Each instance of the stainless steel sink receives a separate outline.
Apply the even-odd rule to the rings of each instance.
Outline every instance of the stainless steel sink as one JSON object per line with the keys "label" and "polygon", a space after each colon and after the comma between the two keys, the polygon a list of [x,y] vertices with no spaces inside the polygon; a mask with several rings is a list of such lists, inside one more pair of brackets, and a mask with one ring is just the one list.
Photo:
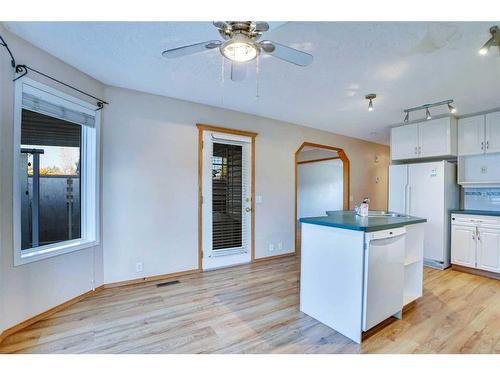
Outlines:
{"label": "stainless steel sink", "polygon": [[406,215],[393,212],[381,211],[369,211],[368,213],[368,217],[407,217]]}

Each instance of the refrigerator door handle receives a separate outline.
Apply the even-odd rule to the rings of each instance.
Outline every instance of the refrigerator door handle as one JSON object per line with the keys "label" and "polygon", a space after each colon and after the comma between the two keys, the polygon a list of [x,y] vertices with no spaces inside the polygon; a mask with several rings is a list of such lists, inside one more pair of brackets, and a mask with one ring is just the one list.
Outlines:
{"label": "refrigerator door handle", "polygon": [[407,185],[407,189],[406,196],[407,196],[406,201],[407,205],[406,206],[406,215],[411,215],[411,186],[409,185]]}

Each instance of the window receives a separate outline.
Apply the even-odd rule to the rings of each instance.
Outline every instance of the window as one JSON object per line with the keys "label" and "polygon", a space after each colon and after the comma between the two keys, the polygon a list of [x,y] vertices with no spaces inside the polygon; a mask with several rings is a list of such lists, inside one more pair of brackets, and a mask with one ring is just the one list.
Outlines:
{"label": "window", "polygon": [[99,114],[96,107],[31,80],[25,78],[16,82],[16,92],[14,146],[14,228],[15,266],[96,245],[98,241],[98,152]]}

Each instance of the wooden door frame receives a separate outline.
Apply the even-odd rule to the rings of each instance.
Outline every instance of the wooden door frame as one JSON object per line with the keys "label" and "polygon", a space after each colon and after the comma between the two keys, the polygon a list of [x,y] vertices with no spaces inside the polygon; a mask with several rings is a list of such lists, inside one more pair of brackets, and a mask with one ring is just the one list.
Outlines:
{"label": "wooden door frame", "polygon": [[251,138],[251,220],[251,262],[255,262],[255,179],[255,139],[258,133],[227,128],[199,123],[195,125],[198,129],[198,270],[203,272],[202,263],[202,247],[203,243],[202,238],[202,209],[203,175],[203,131],[210,131],[234,135],[245,136]]}
{"label": "wooden door frame", "polygon": [[[294,237],[295,245],[295,254],[299,256],[298,248],[299,248],[297,239],[298,229],[297,220],[298,222],[298,166],[301,164],[329,160],[338,159],[342,160],[343,164],[343,210],[349,210],[350,184],[350,162],[344,150],[341,148],[309,142],[303,142],[302,144],[295,153],[295,188],[294,186],[295,194],[295,206],[294,217],[295,239]],[[300,152],[306,147],[311,147],[323,149],[331,151],[336,151],[339,157],[325,158],[300,162],[298,159]]]}

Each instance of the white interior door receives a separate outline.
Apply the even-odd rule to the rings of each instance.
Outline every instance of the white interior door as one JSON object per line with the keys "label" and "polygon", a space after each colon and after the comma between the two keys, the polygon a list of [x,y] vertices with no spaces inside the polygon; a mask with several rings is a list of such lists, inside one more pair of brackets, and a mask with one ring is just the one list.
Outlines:
{"label": "white interior door", "polygon": [[202,186],[202,266],[204,270],[225,267],[237,264],[251,262],[251,227],[252,223],[251,216],[252,198],[251,183],[252,139],[248,137],[205,131],[203,137]]}

